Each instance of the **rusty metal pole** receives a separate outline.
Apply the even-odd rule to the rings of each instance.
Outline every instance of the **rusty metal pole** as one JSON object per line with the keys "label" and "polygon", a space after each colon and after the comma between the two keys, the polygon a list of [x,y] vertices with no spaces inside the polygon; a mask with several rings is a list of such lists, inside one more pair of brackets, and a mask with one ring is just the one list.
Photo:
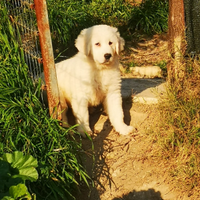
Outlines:
{"label": "rusty metal pole", "polygon": [[46,0],[34,0],[36,14],[38,30],[39,32],[40,43],[42,56],[45,79],[45,80],[47,88],[47,92],[49,108],[50,115],[57,119],[61,120],[61,109],[59,103],[60,102],[59,97],[59,91],[57,83],[57,78],[55,68],[54,58],[50,30],[48,17],[48,13],[47,9]]}

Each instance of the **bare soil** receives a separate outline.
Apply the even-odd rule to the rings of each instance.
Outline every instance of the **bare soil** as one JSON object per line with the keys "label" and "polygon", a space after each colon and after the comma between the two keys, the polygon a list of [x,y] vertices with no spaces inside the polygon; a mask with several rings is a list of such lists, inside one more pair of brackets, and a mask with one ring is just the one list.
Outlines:
{"label": "bare soil", "polygon": [[[93,146],[90,140],[83,140],[83,148],[88,154],[85,159],[84,164],[89,174],[92,178],[94,185],[90,190],[85,186],[81,186],[81,194],[77,195],[77,200],[183,200],[192,199],[185,193],[179,190],[177,186],[175,186],[173,179],[170,175],[169,170],[169,163],[163,161],[158,155],[159,144],[155,141],[153,131],[159,125],[160,118],[157,105],[149,105],[133,103],[131,97],[123,100],[123,107],[125,118],[125,123],[130,124],[137,128],[137,131],[131,135],[127,136],[122,136],[115,132],[111,126],[107,116],[102,111],[101,106],[90,115],[90,123],[95,132],[92,136]],[[154,36],[153,38],[139,41],[136,43],[129,43],[127,48],[122,58],[122,63],[128,62],[132,59],[138,63],[143,65],[159,61],[160,60],[167,59],[167,41],[165,36]],[[128,76],[130,79],[131,75]]]}
{"label": "bare soil", "polygon": [[159,116],[156,105],[145,105],[137,103],[132,103],[132,99],[125,99],[124,102],[123,107],[125,115],[125,121],[127,124],[131,124],[137,128],[138,131],[128,136],[122,136],[115,132],[111,126],[107,116],[103,114],[98,110],[93,113],[90,120],[92,127],[98,132],[92,136],[94,148],[94,156],[92,156],[92,146],[90,141],[86,140],[83,141],[83,147],[88,153],[84,164],[89,174],[94,182],[94,188],[93,186],[89,192],[88,188],[83,186],[81,189],[81,193],[77,198],[77,200],[185,200],[189,198],[175,187],[172,178],[169,173],[169,168],[168,164],[161,161],[156,152],[157,152],[158,144],[154,141],[152,133],[153,127],[157,126],[159,120]]}

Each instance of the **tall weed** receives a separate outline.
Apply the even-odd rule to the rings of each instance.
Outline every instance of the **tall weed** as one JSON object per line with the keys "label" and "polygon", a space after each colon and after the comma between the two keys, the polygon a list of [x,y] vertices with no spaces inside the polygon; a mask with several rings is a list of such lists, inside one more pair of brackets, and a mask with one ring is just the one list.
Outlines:
{"label": "tall weed", "polygon": [[162,149],[162,155],[171,163],[171,174],[175,177],[180,181],[185,183],[184,188],[189,190],[193,189],[199,192],[200,190],[199,180],[200,174],[200,160],[199,156],[200,152],[200,63],[198,59],[190,59],[185,62],[184,69],[184,78],[180,82],[177,80],[177,85],[171,85],[168,90],[167,97],[160,106],[161,115],[163,120],[162,127],[158,137],[161,143]]}

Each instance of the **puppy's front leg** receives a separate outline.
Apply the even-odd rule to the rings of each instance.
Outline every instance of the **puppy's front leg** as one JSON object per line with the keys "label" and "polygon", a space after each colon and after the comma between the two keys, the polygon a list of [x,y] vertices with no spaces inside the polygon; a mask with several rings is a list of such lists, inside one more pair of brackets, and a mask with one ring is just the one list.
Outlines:
{"label": "puppy's front leg", "polygon": [[62,126],[68,128],[66,127],[70,127],[69,126],[67,118],[67,113],[68,107],[65,99],[63,94],[61,90],[59,91],[60,95],[60,102],[62,113]]}
{"label": "puppy's front leg", "polygon": [[87,137],[85,135],[85,131],[86,132],[89,134],[93,133],[92,132],[89,126],[89,116],[88,105],[88,101],[83,99],[79,99],[81,100],[74,100],[72,103],[71,101],[73,113],[76,118],[76,121],[79,125],[78,130],[83,137]]}
{"label": "puppy's front leg", "polygon": [[116,92],[117,93],[112,93],[108,94],[104,101],[104,106],[106,110],[109,117],[111,123],[117,132],[121,134],[122,135],[126,135],[134,131],[134,127],[126,125],[123,120],[124,118],[124,116],[122,108],[122,99],[120,94]]}

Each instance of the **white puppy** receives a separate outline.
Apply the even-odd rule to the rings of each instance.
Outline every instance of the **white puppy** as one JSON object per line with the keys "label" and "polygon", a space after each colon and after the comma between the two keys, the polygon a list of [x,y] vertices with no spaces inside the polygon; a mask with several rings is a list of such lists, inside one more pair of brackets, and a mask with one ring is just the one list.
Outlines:
{"label": "white puppy", "polygon": [[75,45],[79,51],[75,56],[71,58],[56,64],[56,70],[62,110],[65,109],[62,116],[63,120],[67,122],[66,113],[67,109],[67,105],[71,106],[74,115],[79,125],[78,130],[83,136],[85,136],[84,132],[91,133],[91,130],[89,124],[89,117],[88,106],[96,106],[103,102],[104,108],[108,115],[111,123],[117,132],[123,135],[131,133],[134,129],[132,126],[127,126],[123,120],[124,117],[122,108],[121,87],[121,80],[120,75],[118,54],[123,50],[124,42],[116,28],[105,25],[97,25],[86,29],[82,30],[75,42]]}

